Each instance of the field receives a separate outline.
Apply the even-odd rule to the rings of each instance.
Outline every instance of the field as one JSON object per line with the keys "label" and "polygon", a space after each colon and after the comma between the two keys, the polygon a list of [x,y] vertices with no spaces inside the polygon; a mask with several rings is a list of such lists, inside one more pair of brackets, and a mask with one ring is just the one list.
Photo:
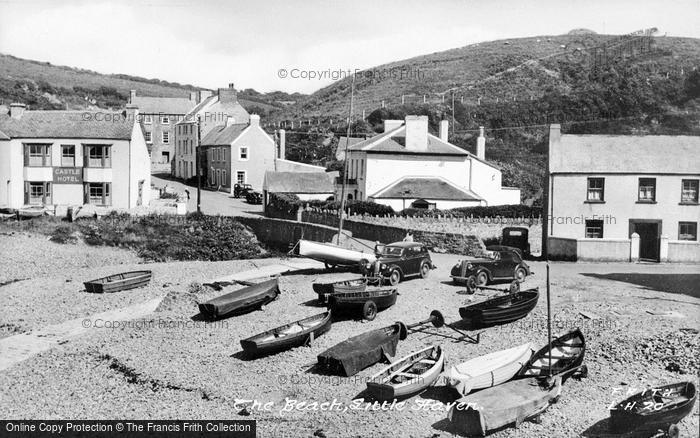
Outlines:
{"label": "field", "polygon": [[[19,233],[0,235],[0,254],[8,267],[0,280],[0,306],[4,331],[0,344],[14,335],[45,330],[75,318],[90,326],[78,335],[59,340],[56,346],[0,372],[0,417],[7,419],[33,418],[150,419],[257,419],[260,437],[367,437],[394,436],[443,437],[454,436],[445,409],[456,396],[440,385],[408,400],[404,409],[374,409],[362,399],[365,379],[382,367],[377,364],[348,379],[313,373],[316,355],[347,337],[400,320],[410,323],[426,318],[433,308],[442,311],[450,323],[458,318],[457,307],[471,300],[484,300],[485,291],[469,297],[448,281],[449,270],[459,257],[447,254],[433,254],[438,267],[427,280],[410,280],[400,284],[398,303],[369,323],[353,320],[335,321],[330,332],[316,340],[313,345],[251,361],[241,354],[239,340],[272,327],[323,311],[315,302],[310,282],[345,278],[353,274],[316,270],[280,277],[281,296],[260,311],[209,324],[199,319],[196,304],[218,294],[197,284],[222,276],[284,261],[279,259],[197,262],[142,263],[132,252],[118,248],[55,244],[42,236]],[[524,422],[519,429],[504,429],[492,437],[543,437],[604,436],[609,405],[627,390],[685,380],[697,382],[698,354],[698,277],[690,266],[627,264],[556,264],[552,264],[552,297],[555,334],[579,325],[587,338],[588,379],[567,381],[560,401],[550,407],[540,423]],[[448,366],[482,354],[531,341],[539,346],[546,341],[546,303],[543,296],[534,312],[517,323],[484,330],[477,345],[416,333],[399,343],[398,356],[432,343],[440,343],[446,352]],[[145,288],[103,296],[84,293],[82,282],[104,275],[132,269],[152,269],[153,281]],[[98,313],[146,302],[154,298],[163,298],[155,313],[128,323],[100,320]],[[342,407],[331,411],[290,409],[292,403],[333,402]],[[534,276],[524,284],[544,292],[545,264],[533,262]],[[680,424],[682,436],[693,436],[698,427],[698,408]]]}

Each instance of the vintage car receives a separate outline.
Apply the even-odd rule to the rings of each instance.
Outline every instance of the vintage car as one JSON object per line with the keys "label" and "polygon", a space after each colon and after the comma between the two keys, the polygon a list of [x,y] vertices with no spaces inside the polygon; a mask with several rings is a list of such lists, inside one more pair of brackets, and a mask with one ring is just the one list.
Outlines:
{"label": "vintage car", "polygon": [[233,196],[236,198],[245,197],[249,192],[253,191],[252,185],[248,184],[244,184],[236,183],[234,186]]}
{"label": "vintage car", "polygon": [[519,248],[521,257],[528,257],[530,254],[529,233],[528,228],[522,227],[507,227],[502,230],[502,235],[500,239],[500,244],[504,246]]}
{"label": "vintage car", "polygon": [[458,284],[464,284],[471,275],[475,277],[477,285],[482,286],[498,280],[515,280],[519,282],[524,281],[527,276],[532,274],[529,267],[523,260],[518,249],[501,246],[495,247],[487,247],[487,257],[460,261],[451,269],[451,276],[454,282]]}
{"label": "vintage car", "polygon": [[263,200],[263,196],[262,193],[255,191],[250,191],[245,194],[246,199],[246,202],[250,204],[262,204]]}
{"label": "vintage car", "polygon": [[374,264],[368,264],[364,267],[365,271],[368,275],[380,276],[390,284],[394,286],[407,277],[416,276],[423,278],[427,277],[431,269],[436,268],[427,249],[424,244],[417,242],[395,242],[382,247],[377,260]]}

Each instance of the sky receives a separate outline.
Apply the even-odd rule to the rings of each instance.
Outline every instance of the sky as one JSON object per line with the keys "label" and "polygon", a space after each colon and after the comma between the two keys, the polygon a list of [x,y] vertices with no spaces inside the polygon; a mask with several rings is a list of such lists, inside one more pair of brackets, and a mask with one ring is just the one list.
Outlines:
{"label": "sky", "polygon": [[548,0],[536,1],[514,0],[345,0],[258,0],[254,1],[192,0],[0,0],[0,53],[62,65],[91,69],[103,73],[121,73],[184,83],[214,89],[234,82],[237,89],[253,88],[263,92],[275,90],[310,93],[332,83],[332,72],[369,68],[381,64],[489,40],[565,33],[574,28],[586,28],[601,33],[622,34],[652,27],[659,28],[659,35],[680,36],[700,38],[700,0]]}

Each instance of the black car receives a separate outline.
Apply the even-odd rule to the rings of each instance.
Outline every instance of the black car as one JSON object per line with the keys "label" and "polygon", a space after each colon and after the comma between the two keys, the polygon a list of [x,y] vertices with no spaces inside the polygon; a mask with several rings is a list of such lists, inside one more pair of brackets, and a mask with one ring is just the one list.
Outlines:
{"label": "black car", "polygon": [[234,186],[233,196],[236,198],[245,197],[248,193],[253,191],[252,185],[248,184],[244,184],[236,183]]}
{"label": "black car", "polygon": [[425,245],[417,242],[397,242],[383,246],[383,247],[376,262],[369,269],[389,282],[392,286],[396,285],[406,277],[419,276],[423,278],[427,277],[431,269],[436,268]]}
{"label": "black car", "polygon": [[454,266],[451,271],[451,276],[454,282],[459,284],[466,283],[470,276],[474,276],[477,285],[483,286],[497,280],[515,280],[519,282],[524,281],[527,276],[532,274],[529,267],[523,260],[518,249],[500,246],[487,248],[488,253],[486,257],[482,258],[461,261]]}
{"label": "black car", "polygon": [[502,235],[500,239],[500,244],[504,246],[519,248],[521,257],[525,256],[526,257],[530,256],[529,232],[528,228],[522,227],[507,227],[502,230]]}
{"label": "black car", "polygon": [[262,204],[263,200],[263,196],[262,193],[255,191],[250,191],[245,195],[246,199],[246,202],[250,204]]}

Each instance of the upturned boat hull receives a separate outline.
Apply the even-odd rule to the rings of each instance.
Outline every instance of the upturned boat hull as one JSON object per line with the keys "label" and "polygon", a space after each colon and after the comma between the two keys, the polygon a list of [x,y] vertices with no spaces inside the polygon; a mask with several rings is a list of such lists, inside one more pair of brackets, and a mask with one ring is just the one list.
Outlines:
{"label": "upturned boat hull", "polygon": [[146,285],[150,282],[152,275],[152,271],[132,271],[113,275],[83,283],[87,292],[96,293],[109,293],[138,288]]}
{"label": "upturned boat hull", "polygon": [[320,261],[332,265],[342,265],[346,266],[357,265],[362,261],[373,263],[376,259],[375,253],[370,252],[366,252],[349,249],[331,244],[306,240],[301,239],[296,246],[296,251],[298,255]]}
{"label": "upturned boat hull", "polygon": [[463,320],[467,321],[472,325],[476,327],[485,327],[510,323],[520,319],[526,316],[536,307],[539,297],[539,293],[537,289],[531,289],[490,299],[483,302],[460,308],[459,313]]}
{"label": "upturned boat hull", "polygon": [[445,356],[440,346],[431,346],[410,354],[393,363],[378,373],[372,376],[367,383],[367,389],[377,400],[389,400],[409,397],[419,393],[435,383],[444,367]]}
{"label": "upturned boat hull", "polygon": [[322,371],[332,374],[350,377],[362,370],[381,361],[385,358],[395,357],[397,345],[400,337],[400,327],[398,323],[394,325],[374,330],[352,337],[334,346],[318,355],[318,367]]}
{"label": "upturned boat hull", "polygon": [[273,279],[237,290],[220,296],[204,303],[200,303],[198,307],[201,313],[206,316],[213,319],[219,319],[234,315],[245,313],[254,310],[275,299],[279,293],[278,280]]}
{"label": "upturned boat hull", "polygon": [[324,313],[307,318],[269,330],[240,341],[242,348],[247,354],[255,356],[276,353],[307,344],[312,340],[322,335],[331,329],[331,312],[324,312]]}

